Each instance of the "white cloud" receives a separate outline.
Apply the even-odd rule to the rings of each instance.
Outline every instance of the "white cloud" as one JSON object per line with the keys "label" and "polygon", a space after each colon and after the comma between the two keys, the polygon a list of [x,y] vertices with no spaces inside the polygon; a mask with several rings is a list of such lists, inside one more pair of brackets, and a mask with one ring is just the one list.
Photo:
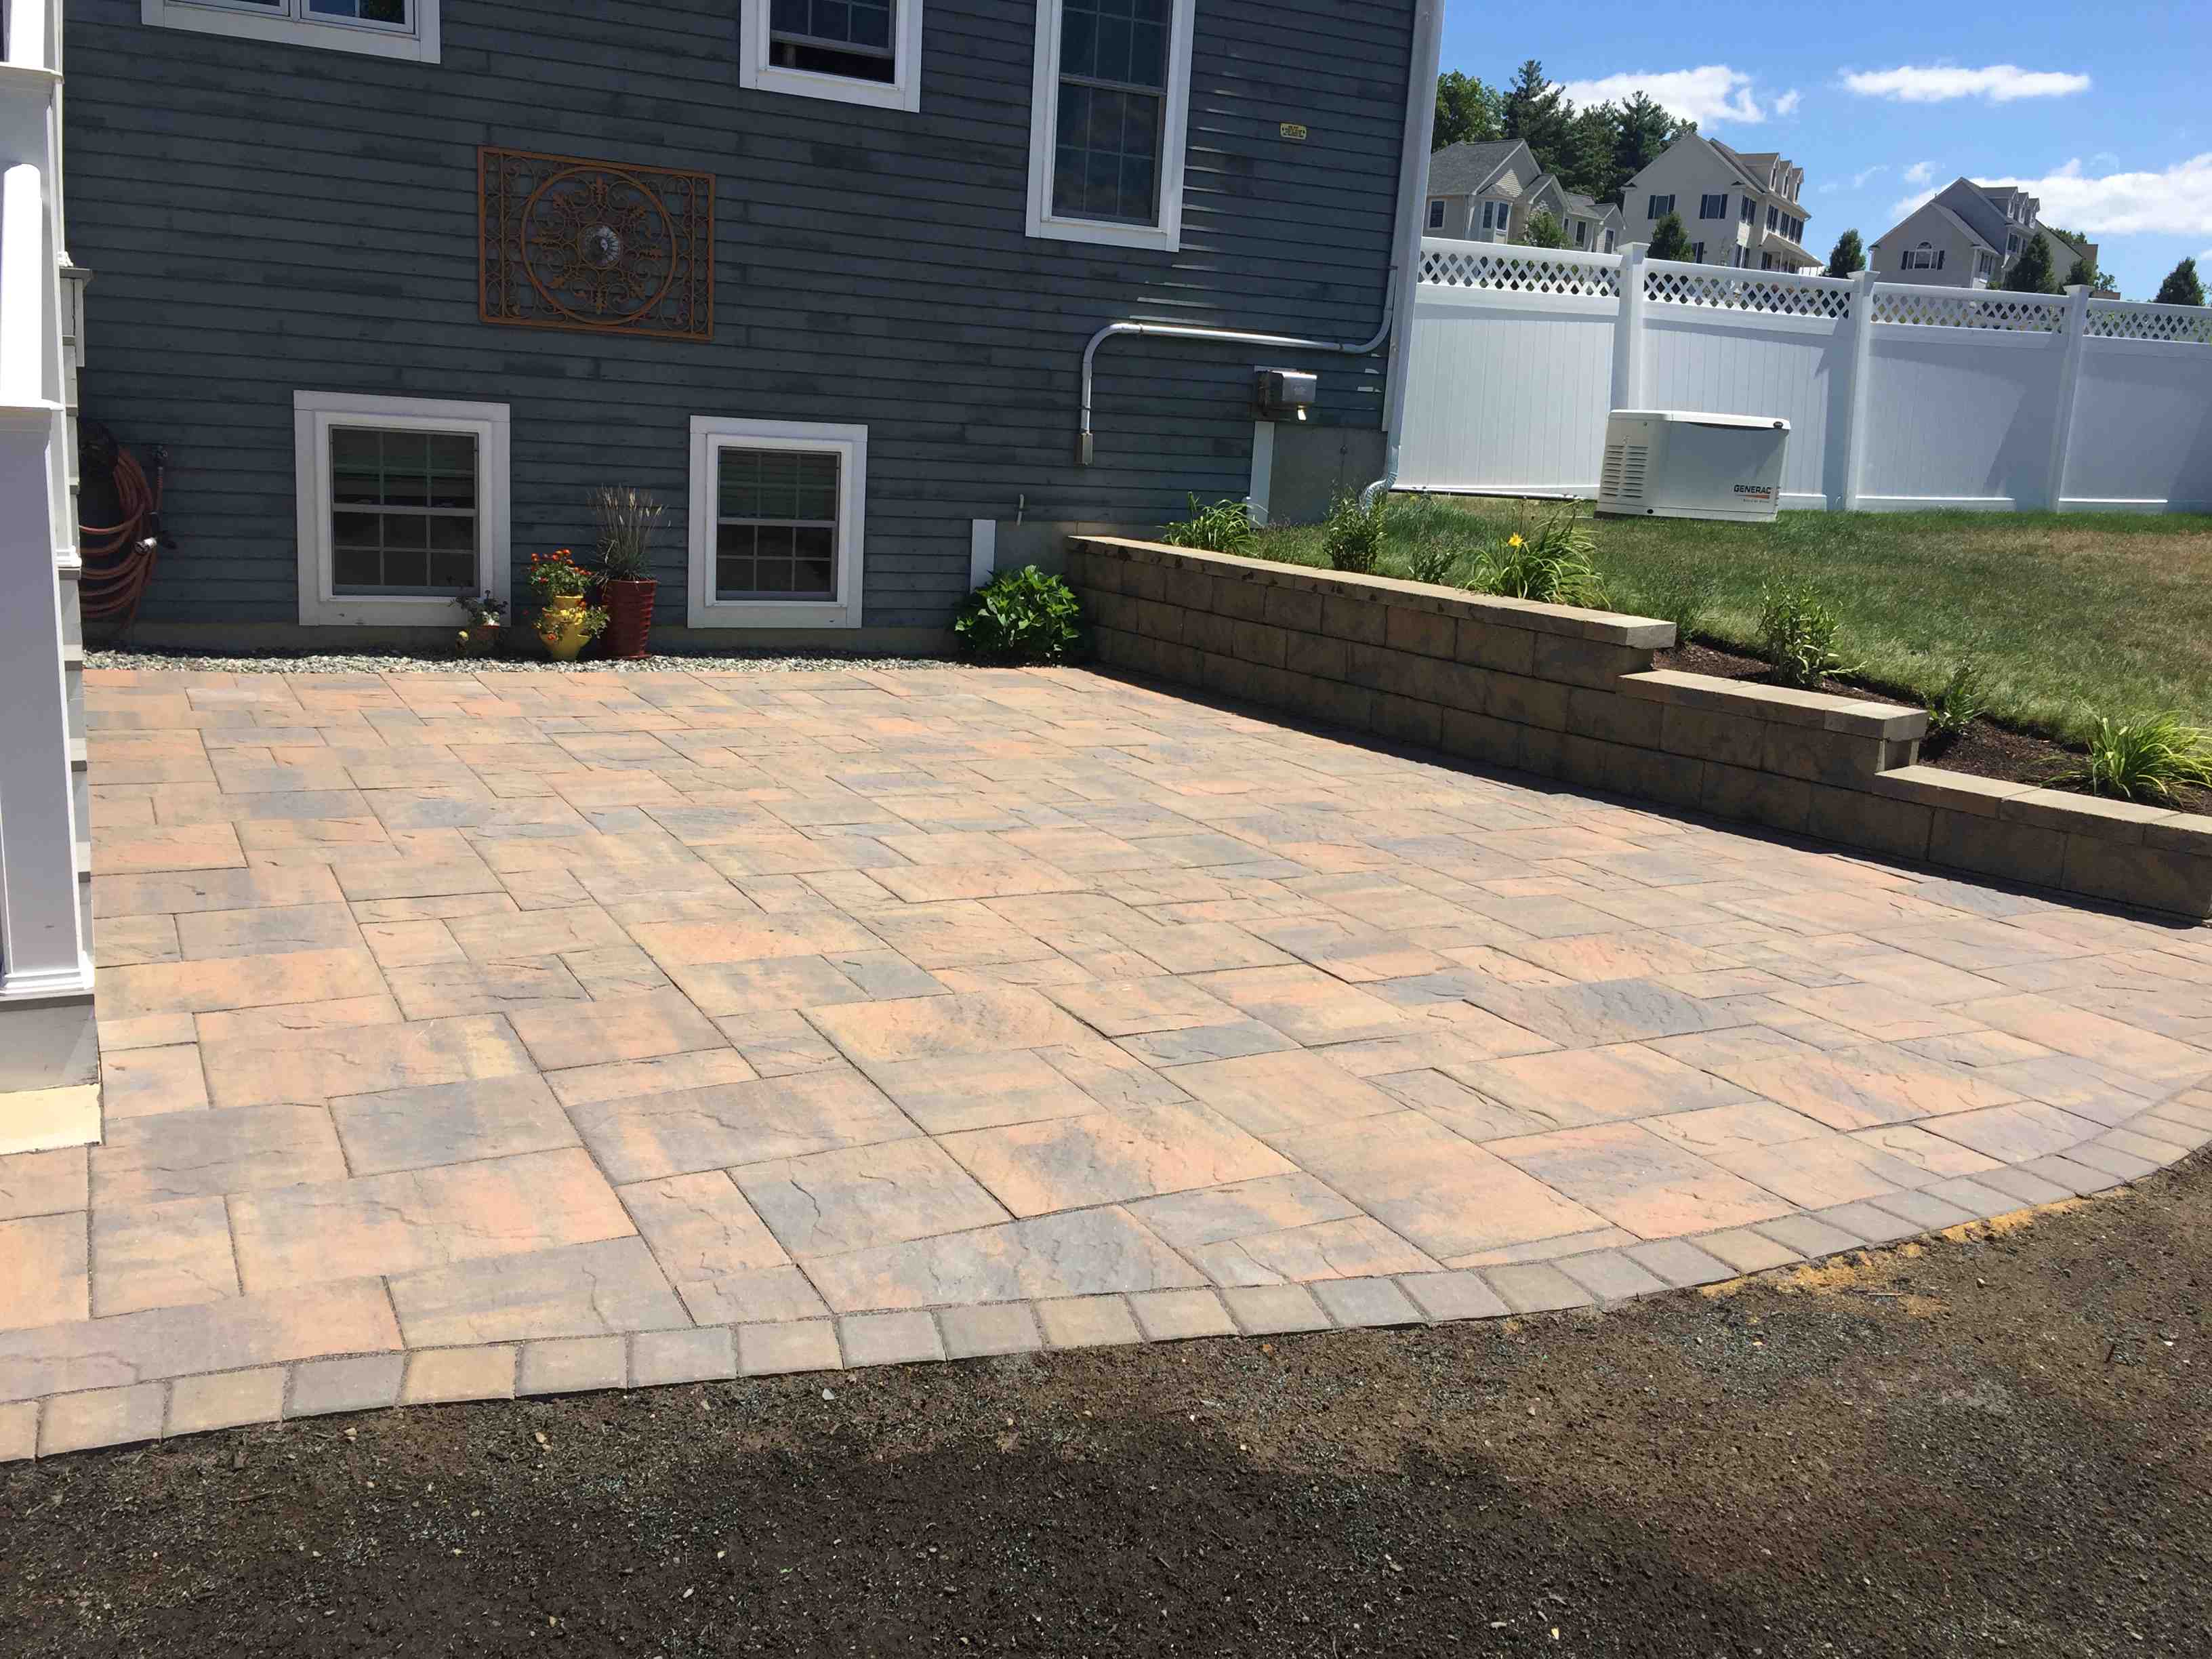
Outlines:
{"label": "white cloud", "polygon": [[1906,183],[1917,185],[1924,185],[1931,182],[1933,175],[1933,164],[1926,161],[1913,164],[1904,170],[1902,176]]}
{"label": "white cloud", "polygon": [[1930,201],[1937,192],[1933,190],[1923,190],[1893,204],[1891,212],[1892,221],[1901,221]]}
{"label": "white cloud", "polygon": [[1786,118],[1796,112],[1802,100],[1802,94],[1799,89],[1792,88],[1776,99],[1771,105],[1771,113],[1778,118]]}
{"label": "white cloud", "polygon": [[1715,64],[1674,71],[1620,73],[1595,80],[1568,82],[1564,88],[1567,97],[1577,105],[1621,100],[1640,91],[1678,118],[1694,120],[1705,126],[1729,124],[1754,125],[1764,121],[1770,112],[1785,114],[1796,108],[1796,93],[1784,93],[1769,106],[1763,106],[1753,92],[1753,76],[1725,65]]}
{"label": "white cloud", "polygon": [[[2093,236],[2149,233],[2189,234],[2212,233],[2212,150],[2154,172],[2115,172],[2099,175],[2087,173],[2078,159],[2041,178],[1997,178],[1977,182],[2018,186],[2039,198],[2044,222],[2079,229]],[[1892,212],[1900,219],[1931,198],[1933,191],[1926,191],[1898,203]]]}
{"label": "white cloud", "polygon": [[2092,84],[2089,76],[2063,71],[2031,71],[2007,64],[1977,69],[1951,66],[1910,67],[1869,72],[1847,72],[1842,82],[1851,93],[1911,103],[1938,102],[1974,97],[2001,103],[2029,98],[2063,96],[2087,90]]}
{"label": "white cloud", "polygon": [[1850,184],[1854,190],[1863,189],[1870,179],[1887,170],[1886,164],[1879,164],[1855,173],[1851,176]]}

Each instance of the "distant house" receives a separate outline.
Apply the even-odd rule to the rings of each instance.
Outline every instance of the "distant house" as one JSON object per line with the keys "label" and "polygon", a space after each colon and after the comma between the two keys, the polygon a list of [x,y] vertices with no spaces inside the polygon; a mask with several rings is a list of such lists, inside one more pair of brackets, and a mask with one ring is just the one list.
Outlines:
{"label": "distant house", "polygon": [[2033,236],[2044,239],[2056,277],[2063,283],[2078,258],[2096,268],[2099,245],[2056,231],[2039,219],[2039,200],[2021,188],[2008,185],[1982,185],[1961,176],[1887,232],[1869,250],[1869,266],[1882,280],[1900,283],[1966,288],[1997,287]]}
{"label": "distant house", "polygon": [[1807,213],[1801,204],[1803,170],[1775,152],[1738,152],[1717,140],[1692,131],[1677,139],[1629,181],[1623,204],[1625,240],[1648,242],[1669,212],[1678,216],[1692,243],[1692,261],[1737,268],[1802,272],[1818,270],[1822,262],[1803,246]]}
{"label": "distant house", "polygon": [[1432,237],[1493,242],[1525,242],[1528,226],[1537,212],[1549,212],[1564,228],[1569,246],[1595,252],[1616,252],[1622,228],[1620,208],[1565,189],[1554,175],[1542,170],[1524,140],[1456,143],[1431,156],[1425,234]]}

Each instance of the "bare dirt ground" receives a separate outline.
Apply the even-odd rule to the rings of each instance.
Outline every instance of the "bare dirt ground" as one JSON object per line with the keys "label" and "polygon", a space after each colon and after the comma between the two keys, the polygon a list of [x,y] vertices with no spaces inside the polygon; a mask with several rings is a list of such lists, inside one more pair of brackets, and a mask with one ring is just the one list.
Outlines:
{"label": "bare dirt ground", "polygon": [[2205,1352],[2212,1161],[2200,1157],[2127,1193],[1797,1274],[1583,1315],[1412,1330],[1236,1340],[321,1419],[0,1468],[0,1651],[9,1655],[776,1654],[1828,1656],[2204,1654],[2212,1618],[2212,1368]]}

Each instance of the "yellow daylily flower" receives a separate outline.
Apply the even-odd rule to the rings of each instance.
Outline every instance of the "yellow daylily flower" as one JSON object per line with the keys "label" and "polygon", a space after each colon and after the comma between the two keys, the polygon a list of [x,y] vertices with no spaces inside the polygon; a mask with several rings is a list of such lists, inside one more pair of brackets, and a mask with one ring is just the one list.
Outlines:
{"label": "yellow daylily flower", "polygon": [[1509,536],[1508,545],[1516,549],[1524,545],[1523,539],[1518,533]]}

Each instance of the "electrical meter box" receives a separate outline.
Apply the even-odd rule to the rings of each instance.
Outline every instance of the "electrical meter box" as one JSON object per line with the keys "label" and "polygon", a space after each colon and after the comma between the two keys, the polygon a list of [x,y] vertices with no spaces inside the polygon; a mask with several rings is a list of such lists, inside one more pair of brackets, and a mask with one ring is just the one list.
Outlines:
{"label": "electrical meter box", "polygon": [[1318,375],[1301,371],[1262,367],[1255,369],[1255,398],[1260,419],[1283,422],[1308,422],[1318,399]]}

